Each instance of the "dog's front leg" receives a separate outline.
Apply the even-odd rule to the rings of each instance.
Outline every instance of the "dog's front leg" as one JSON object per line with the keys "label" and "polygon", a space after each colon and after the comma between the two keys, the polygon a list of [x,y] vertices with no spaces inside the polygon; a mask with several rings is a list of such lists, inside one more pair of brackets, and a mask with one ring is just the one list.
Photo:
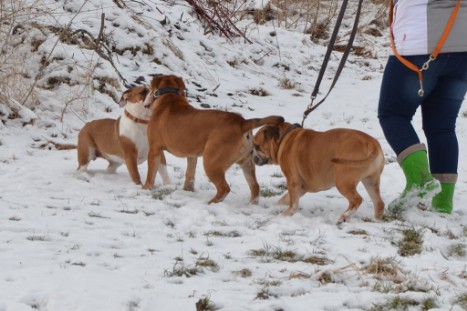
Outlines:
{"label": "dog's front leg", "polygon": [[120,137],[120,139],[124,152],[123,157],[124,155],[124,160],[132,180],[135,184],[139,185],[141,184],[141,180],[137,164],[137,159],[138,153],[135,145],[131,141],[124,137]]}
{"label": "dog's front leg", "polygon": [[162,150],[159,148],[153,148],[151,147],[148,154],[148,169],[146,182],[143,186],[142,188],[145,189],[152,189],[154,185],[156,174],[160,164],[161,158],[161,154]]}
{"label": "dog's front leg", "polygon": [[196,168],[197,164],[197,157],[188,157],[187,160],[187,166],[184,183],[183,190],[188,191],[194,191],[195,175]]}

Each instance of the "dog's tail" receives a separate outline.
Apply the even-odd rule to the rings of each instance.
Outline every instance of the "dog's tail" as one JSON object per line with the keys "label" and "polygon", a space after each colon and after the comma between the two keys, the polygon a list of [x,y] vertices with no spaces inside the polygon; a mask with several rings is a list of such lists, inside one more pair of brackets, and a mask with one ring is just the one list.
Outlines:
{"label": "dog's tail", "polygon": [[49,140],[47,140],[48,142],[49,143],[53,145],[57,150],[68,150],[77,149],[77,145],[71,144],[60,143]]}
{"label": "dog's tail", "polygon": [[373,148],[366,158],[360,159],[351,159],[335,158],[331,159],[332,162],[336,164],[360,165],[365,165],[369,164],[375,160],[378,156],[380,154],[376,148]]}
{"label": "dog's tail", "polygon": [[242,125],[242,131],[245,133],[251,131],[256,128],[265,125],[276,125],[280,124],[284,122],[284,118],[280,116],[270,116],[263,118],[259,118],[249,119],[245,120]]}

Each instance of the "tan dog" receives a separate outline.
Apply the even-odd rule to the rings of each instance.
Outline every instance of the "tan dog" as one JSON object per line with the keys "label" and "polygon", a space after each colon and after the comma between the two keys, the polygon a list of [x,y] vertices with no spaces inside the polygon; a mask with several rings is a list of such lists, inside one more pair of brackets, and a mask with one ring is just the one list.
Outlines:
{"label": "tan dog", "polygon": [[[114,173],[121,164],[125,163],[127,167],[133,182],[137,184],[141,184],[141,180],[137,166],[146,160],[148,151],[147,126],[151,111],[144,107],[144,101],[149,92],[149,88],[142,86],[138,86],[123,93],[119,103],[120,107],[124,107],[124,111],[119,119],[101,119],[88,122],[81,130],[78,136],[78,160],[79,164],[78,171],[81,173],[85,172],[90,161],[100,157],[105,159],[109,162],[108,171]],[[164,184],[170,183],[170,179],[167,172],[165,156],[161,153],[161,162],[162,164],[159,168]]]}
{"label": "tan dog", "polygon": [[288,191],[279,201],[280,204],[288,204],[289,208],[282,212],[283,215],[292,215],[298,207],[299,198],[308,192],[318,192],[336,186],[338,190],[349,202],[347,210],[340,216],[338,223],[346,222],[362,203],[362,198],[356,190],[357,184],[361,181],[373,201],[375,218],[382,219],[384,211],[384,203],[380,195],[380,178],[384,165],[384,156],[380,145],[376,139],[362,132],[349,129],[334,129],[324,132],[319,132],[307,129],[285,122],[277,126],[265,126],[258,131],[254,138],[255,149],[253,158],[256,165],[271,164],[279,164],[286,178]]}
{"label": "tan dog", "polygon": [[225,179],[225,173],[230,166],[235,163],[240,165],[250,188],[251,195],[250,202],[257,202],[259,194],[259,187],[255,174],[255,166],[251,157],[253,147],[251,129],[267,124],[276,124],[283,122],[283,118],[278,116],[272,116],[260,119],[252,119],[246,120],[238,114],[219,110],[200,110],[193,107],[189,104],[185,96],[186,88],[182,78],[172,75],[154,77],[151,84],[150,93],[146,100],[147,105],[153,105],[153,112],[148,127],[148,136],[150,148],[148,156],[148,174],[144,189],[149,189],[153,187],[155,175],[161,160],[162,150],[166,150],[178,157],[187,157],[187,167],[183,189],[190,191],[194,190],[195,171],[198,157],[203,156],[203,163],[206,174],[210,180],[216,187],[217,193],[208,203],[220,202],[230,192],[230,188]]}

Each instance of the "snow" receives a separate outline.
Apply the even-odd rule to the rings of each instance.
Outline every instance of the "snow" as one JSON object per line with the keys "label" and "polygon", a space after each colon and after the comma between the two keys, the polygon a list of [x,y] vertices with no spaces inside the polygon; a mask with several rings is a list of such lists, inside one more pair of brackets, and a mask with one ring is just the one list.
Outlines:
{"label": "snow", "polygon": [[[257,167],[257,178],[263,192],[276,194],[261,197],[258,205],[248,205],[249,190],[239,167],[234,165],[226,175],[232,191],[222,203],[208,205],[207,201],[215,194],[214,186],[208,181],[199,160],[194,194],[182,190],[186,161],[166,153],[171,184],[163,187],[159,175],[156,179],[156,189],[149,191],[133,184],[124,165],[114,175],[106,172],[107,162],[99,159],[91,163],[89,181],[78,176],[76,150],[57,150],[49,141],[76,144],[77,134],[86,121],[108,117],[117,118],[122,112],[110,95],[95,91],[89,94],[79,86],[88,81],[96,83],[105,77],[119,82],[110,92],[119,96],[126,89],[111,65],[99,59],[92,50],[80,49],[75,45],[60,43],[54,48],[57,39],[51,33],[28,62],[37,62],[43,55],[64,58],[55,62],[56,68],[46,69],[40,87],[47,86],[46,79],[58,75],[82,82],[72,86],[62,84],[36,93],[40,105],[33,110],[20,109],[21,118],[4,120],[0,127],[0,311],[62,310],[195,310],[197,301],[204,299],[220,310],[370,310],[397,297],[423,302],[433,298],[438,310],[466,310],[455,299],[466,294],[467,278],[465,254],[467,231],[467,161],[467,121],[465,110],[460,114],[457,125],[461,158],[453,215],[444,215],[414,208],[403,213],[401,219],[374,220],[372,203],[361,185],[359,190],[365,201],[348,223],[337,227],[336,222],[348,203],[335,189],[305,195],[300,201],[300,209],[291,217],[279,216],[284,207],[275,205],[286,182],[278,166]],[[65,5],[47,3],[61,25],[71,24],[72,29],[85,29],[97,37],[102,11],[109,17],[104,33],[112,35],[117,49],[139,48],[134,56],[130,50],[114,57],[115,66],[130,84],[142,76],[147,84],[153,74],[174,73],[185,78],[191,103],[199,109],[201,103],[219,109],[237,112],[248,118],[277,114],[284,116],[287,121],[300,123],[326,49],[325,43],[314,43],[298,30],[286,30],[269,23],[257,25],[250,20],[239,21],[253,44],[244,43],[240,38],[231,43],[215,34],[203,34],[203,27],[184,1],[129,1],[126,9],[120,9],[111,0],[90,0],[83,5],[78,1],[64,1]],[[351,55],[338,83],[324,104],[306,118],[305,127],[322,130],[339,127],[359,129],[372,135],[381,143],[387,159],[381,182],[382,197],[387,205],[404,188],[404,177],[382,133],[376,114],[380,81],[388,50],[386,37],[357,39],[357,43],[375,54],[374,59]],[[404,228],[422,232],[423,244],[420,255],[400,256],[398,245]],[[323,96],[329,87],[341,53],[334,52],[319,96]],[[377,259],[391,262],[392,273],[370,272],[369,265]],[[154,55],[143,54],[145,44],[153,45]],[[251,90],[265,90],[269,96],[253,96]],[[418,114],[413,121],[421,136],[421,122]],[[294,86],[291,90],[279,87],[285,79]],[[144,181],[147,168],[144,162],[139,169]],[[5,115],[10,111],[2,100],[0,110]],[[262,1],[249,1],[257,9]],[[465,252],[451,252],[456,245]],[[37,17],[45,23],[50,16]],[[162,25],[165,16],[170,22]],[[420,310],[420,305],[409,310]]]}

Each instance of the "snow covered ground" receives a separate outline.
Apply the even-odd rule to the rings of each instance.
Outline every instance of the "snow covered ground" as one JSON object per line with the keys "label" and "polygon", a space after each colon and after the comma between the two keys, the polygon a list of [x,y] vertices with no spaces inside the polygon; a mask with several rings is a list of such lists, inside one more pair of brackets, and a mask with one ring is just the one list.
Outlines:
{"label": "snow covered ground", "polygon": [[[109,62],[98,62],[94,52],[56,41],[56,37],[28,28],[23,34],[43,40],[36,53],[28,57],[32,70],[39,70],[37,60],[51,51],[57,65],[48,69],[39,83],[37,97],[40,104],[32,111],[24,110],[23,118],[9,119],[2,117],[0,134],[0,311],[40,310],[45,311],[81,310],[86,311],[197,310],[221,310],[467,310],[467,269],[466,261],[467,213],[467,112],[463,106],[457,127],[461,156],[453,215],[443,215],[414,208],[403,213],[401,218],[386,217],[382,222],[374,221],[372,203],[363,187],[358,186],[365,201],[351,220],[339,227],[334,224],[348,203],[335,189],[306,195],[300,201],[300,209],[292,218],[278,215],[285,207],[274,205],[284,190],[285,180],[277,166],[257,167],[257,179],[263,189],[258,205],[248,205],[249,191],[239,167],[233,166],[226,175],[232,191],[222,203],[207,205],[215,191],[199,162],[194,193],[181,191],[186,161],[166,153],[172,184],[164,187],[157,175],[155,190],[147,191],[132,183],[125,167],[120,167],[115,175],[106,172],[107,162],[99,158],[90,164],[91,178],[89,183],[77,177],[77,150],[56,150],[49,140],[76,144],[77,134],[86,121],[107,117],[117,118],[122,112],[111,96],[119,96],[125,89]],[[239,22],[253,43],[247,45],[241,38],[232,43],[216,35],[204,35],[202,26],[185,1],[130,1],[121,9],[111,0],[91,0],[83,4],[77,1],[46,3],[58,23],[71,25],[71,29],[84,29],[97,36],[102,11],[106,13],[106,34],[112,34],[116,47],[128,50],[114,59],[115,66],[130,83],[142,76],[149,83],[151,74],[172,73],[182,76],[187,83],[190,100],[195,107],[206,104],[214,108],[238,112],[248,119],[278,113],[291,122],[300,122],[325,52],[325,45],[311,42],[308,35],[276,27],[272,24],[257,25],[247,20]],[[385,140],[377,120],[376,111],[381,74],[388,54],[387,36],[358,38],[356,45],[366,48],[374,57],[351,55],[337,85],[325,103],[308,117],[304,127],[322,130],[338,127],[358,129],[377,137],[388,160],[382,176],[381,192],[386,204],[400,193],[405,184],[394,154]],[[118,81],[117,88],[86,95],[91,99],[84,103],[70,99],[71,94],[80,94],[79,83],[70,87],[65,83],[46,88],[52,77],[59,76],[82,82],[86,74],[85,61],[94,61],[92,84],[107,77]],[[404,237],[416,235],[420,243],[419,253],[404,255]],[[321,91],[326,92],[341,54],[335,51]],[[371,15],[367,13],[360,24],[370,28]],[[152,56],[141,52],[149,43],[154,50]],[[145,163],[138,167],[144,180],[147,167]],[[419,115],[413,122],[422,133]],[[37,19],[45,23],[50,14]],[[2,115],[8,110],[0,103]],[[31,116],[35,122],[25,122]]]}

